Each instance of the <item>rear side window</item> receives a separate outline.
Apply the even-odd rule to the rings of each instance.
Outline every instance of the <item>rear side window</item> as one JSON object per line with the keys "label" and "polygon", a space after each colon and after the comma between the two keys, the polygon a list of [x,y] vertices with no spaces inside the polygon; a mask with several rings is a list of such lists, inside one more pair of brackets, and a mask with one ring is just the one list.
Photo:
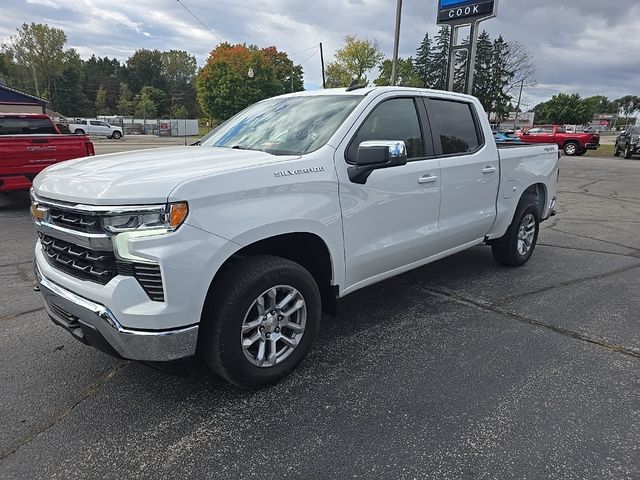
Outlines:
{"label": "rear side window", "polygon": [[358,147],[362,142],[374,140],[387,141],[405,141],[408,159],[420,158],[425,156],[424,145],[417,111],[413,98],[396,98],[387,100],[377,106],[361,126],[349,147],[348,158],[350,162],[355,161]]}
{"label": "rear side window", "polygon": [[40,134],[56,134],[53,124],[50,120],[43,118],[17,118],[5,117],[0,119],[0,135]]}
{"label": "rear side window", "polygon": [[475,151],[481,145],[471,105],[467,103],[445,100],[431,99],[428,103],[428,111],[430,120],[434,129],[434,135],[439,136],[443,155],[448,155],[469,153]]}
{"label": "rear side window", "polygon": [[102,122],[98,121],[90,121],[91,125],[96,126],[102,126]]}

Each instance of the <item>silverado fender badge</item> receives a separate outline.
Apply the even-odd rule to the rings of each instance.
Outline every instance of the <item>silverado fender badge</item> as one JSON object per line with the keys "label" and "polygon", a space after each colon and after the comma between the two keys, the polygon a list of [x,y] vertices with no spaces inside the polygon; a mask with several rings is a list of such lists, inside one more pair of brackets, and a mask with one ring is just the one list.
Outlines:
{"label": "silverado fender badge", "polygon": [[291,170],[279,171],[274,172],[274,177],[283,177],[296,175],[312,173],[316,173],[325,171],[324,165],[319,167],[314,167]]}

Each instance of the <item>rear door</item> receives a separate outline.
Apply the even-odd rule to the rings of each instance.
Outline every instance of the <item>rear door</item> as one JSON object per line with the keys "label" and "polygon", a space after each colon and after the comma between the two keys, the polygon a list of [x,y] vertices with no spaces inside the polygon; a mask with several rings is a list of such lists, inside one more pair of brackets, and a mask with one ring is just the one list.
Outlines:
{"label": "rear door", "polygon": [[542,126],[529,129],[523,137],[523,140],[528,143],[556,143],[553,126]]}
{"label": "rear door", "polygon": [[98,136],[110,136],[110,130],[103,121],[90,120],[90,134]]}
{"label": "rear door", "polygon": [[432,128],[435,151],[440,161],[442,187],[439,226],[438,250],[442,252],[483,238],[489,231],[496,217],[496,201],[499,184],[500,166],[495,144],[492,139],[485,139],[474,103],[446,98],[432,98],[425,98],[429,120]]}

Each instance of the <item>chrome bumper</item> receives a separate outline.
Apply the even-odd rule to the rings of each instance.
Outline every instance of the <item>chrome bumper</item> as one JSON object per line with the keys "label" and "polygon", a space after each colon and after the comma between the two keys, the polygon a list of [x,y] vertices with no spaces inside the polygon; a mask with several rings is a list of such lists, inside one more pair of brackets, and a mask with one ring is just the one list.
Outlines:
{"label": "chrome bumper", "polygon": [[110,354],[132,360],[152,362],[167,362],[195,355],[198,333],[198,325],[171,330],[155,331],[132,330],[123,327],[108,308],[79,296],[45,278],[35,265],[36,278],[44,299],[45,308],[53,322],[69,331],[75,338]]}

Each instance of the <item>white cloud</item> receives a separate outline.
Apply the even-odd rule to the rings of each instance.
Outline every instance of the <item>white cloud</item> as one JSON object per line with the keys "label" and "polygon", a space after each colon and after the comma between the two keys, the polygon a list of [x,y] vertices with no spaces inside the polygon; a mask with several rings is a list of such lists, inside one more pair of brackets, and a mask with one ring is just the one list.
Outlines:
{"label": "white cloud", "polygon": [[[482,24],[494,36],[502,33],[507,40],[517,40],[527,45],[534,57],[538,70],[538,87],[525,92],[533,104],[561,91],[578,92],[583,95],[604,94],[613,97],[631,93],[640,94],[637,81],[640,70],[635,61],[640,45],[640,6],[638,0],[616,0],[615,5],[601,0],[566,0],[561,5],[555,0],[537,0],[528,3],[525,12],[521,1],[500,2],[498,17]],[[313,50],[301,51],[323,42],[325,49],[325,63],[331,61],[334,52],[340,47],[345,33],[378,40],[386,55],[392,55],[395,2],[388,0],[324,0],[320,2],[295,0],[215,0],[181,0],[187,7],[223,40],[233,43],[247,43],[262,46],[274,45],[285,52],[300,52],[292,56],[297,63],[309,59],[303,64],[307,86],[322,84],[319,55],[308,58]],[[176,0],[20,0],[2,8],[9,14],[0,16],[0,40],[14,34],[17,27],[24,22],[42,22],[65,29],[71,45],[84,57],[92,55],[116,57],[123,61],[137,48],[182,49],[193,53],[201,66],[218,40],[184,10]],[[404,3],[400,51],[402,56],[413,55],[425,32],[435,33],[436,0]]]}

